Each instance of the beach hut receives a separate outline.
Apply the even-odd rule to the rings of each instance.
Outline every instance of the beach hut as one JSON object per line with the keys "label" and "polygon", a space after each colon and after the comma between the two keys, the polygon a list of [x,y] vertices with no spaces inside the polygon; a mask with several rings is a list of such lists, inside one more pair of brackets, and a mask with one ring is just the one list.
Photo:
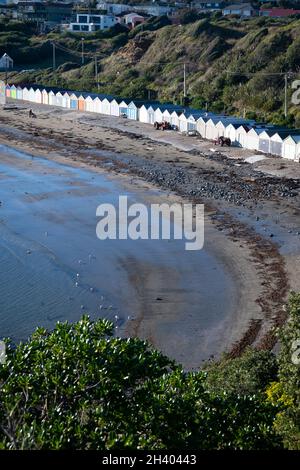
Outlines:
{"label": "beach hut", "polygon": [[162,110],[160,106],[156,106],[158,107],[153,107],[154,111],[154,122],[159,122],[159,123],[163,121],[163,114]]}
{"label": "beach hut", "polygon": [[193,114],[190,114],[187,118],[187,130],[190,131],[196,131],[197,127],[197,116]]}
{"label": "beach hut", "polygon": [[85,106],[85,98],[81,94],[78,98],[78,110],[83,111],[85,111],[86,107]]}
{"label": "beach hut", "polygon": [[46,89],[43,89],[42,92],[42,102],[43,104],[47,104],[48,106],[49,102],[48,93]]}
{"label": "beach hut", "polygon": [[179,131],[182,132],[187,132],[188,127],[187,122],[187,117],[185,113],[183,112],[179,117]]}
{"label": "beach hut", "polygon": [[143,123],[148,123],[148,114],[146,105],[142,105],[139,109],[139,121]]}
{"label": "beach hut", "polygon": [[85,99],[85,110],[89,112],[94,112],[94,101],[91,96],[87,96]]}
{"label": "beach hut", "polygon": [[264,128],[251,128],[247,134],[247,138],[245,140],[244,145],[245,143],[245,148],[252,150],[259,150],[259,137],[261,133],[266,129]]}
{"label": "beach hut", "polygon": [[216,128],[216,132],[218,137],[225,136],[225,132],[227,125],[226,119],[220,119],[218,123],[217,121],[215,128]]}
{"label": "beach hut", "polygon": [[147,112],[148,116],[147,121],[149,124],[154,124],[155,120],[155,113],[156,107],[152,105],[147,108]]}
{"label": "beach hut", "polygon": [[284,139],[282,147],[282,156],[283,158],[293,160],[299,162],[300,160],[300,136],[298,135],[290,135]]}
{"label": "beach hut", "polygon": [[78,108],[78,98],[73,92],[70,96],[70,109],[75,110],[79,109]]}
{"label": "beach hut", "polygon": [[230,138],[232,146],[237,144],[236,135],[237,128],[241,125],[240,124],[236,124],[231,122],[225,126],[224,137],[229,138]]}
{"label": "beach hut", "polygon": [[96,97],[94,100],[94,112],[100,114],[102,110],[102,105],[101,101],[99,97]]}
{"label": "beach hut", "polygon": [[128,118],[132,120],[138,120],[138,109],[136,105],[132,100],[128,105]]}
{"label": "beach hut", "polygon": [[250,130],[248,126],[244,124],[241,124],[236,130],[236,141],[237,145],[241,147],[245,147],[247,136],[248,131]]}
{"label": "beach hut", "polygon": [[176,111],[174,111],[171,113],[170,122],[172,126],[176,126],[179,130],[179,122],[180,112]]}
{"label": "beach hut", "polygon": [[269,129],[264,129],[259,135],[259,143],[258,150],[265,153],[270,153],[270,140],[271,136],[276,132]]}
{"label": "beach hut", "polygon": [[215,118],[211,118],[206,122],[205,131],[205,138],[209,140],[214,140],[218,138],[218,130],[216,129],[216,125],[219,121],[220,119],[216,117]]}
{"label": "beach hut", "polygon": [[120,116],[125,115],[127,116],[128,114],[128,105],[125,101],[121,101],[119,104],[119,114]]}
{"label": "beach hut", "polygon": [[29,99],[29,101],[34,102],[36,102],[36,97],[35,90],[31,87],[29,90],[29,95],[28,93]]}
{"label": "beach hut", "polygon": [[16,92],[16,96],[18,100],[23,100],[23,90],[22,88],[18,86]]}
{"label": "beach hut", "polygon": [[5,87],[5,91],[6,97],[10,97],[11,96],[10,89],[10,85],[6,85]]}
{"label": "beach hut", "polygon": [[24,87],[23,90],[23,100],[28,101],[29,101],[29,91],[27,87]]}
{"label": "beach hut", "polygon": [[63,96],[61,92],[57,92],[55,96],[56,106],[62,107],[63,105]]}
{"label": "beach hut", "polygon": [[163,121],[170,123],[171,123],[171,114],[169,110],[167,109],[165,109],[162,114]]}
{"label": "beach hut", "polygon": [[53,106],[54,105],[56,104],[55,94],[51,89],[50,92],[48,94],[48,101],[49,105]]}
{"label": "beach hut", "polygon": [[16,93],[16,89],[15,85],[12,85],[10,88],[10,97],[14,99],[16,99],[17,98]]}
{"label": "beach hut", "polygon": [[42,102],[42,93],[40,89],[36,89],[35,92],[35,102],[41,104]]}
{"label": "beach hut", "polygon": [[118,117],[120,115],[119,108],[119,104],[116,99],[113,99],[110,103],[110,115]]}
{"label": "beach hut", "polygon": [[207,116],[202,116],[197,119],[197,121],[196,128],[198,132],[202,138],[206,138],[206,124],[210,118]]}
{"label": "beach hut", "polygon": [[65,108],[69,109],[70,107],[70,97],[69,93],[65,92],[63,95],[62,100],[62,107]]}
{"label": "beach hut", "polygon": [[110,115],[110,101],[106,98],[105,98],[101,100],[102,106],[102,114]]}

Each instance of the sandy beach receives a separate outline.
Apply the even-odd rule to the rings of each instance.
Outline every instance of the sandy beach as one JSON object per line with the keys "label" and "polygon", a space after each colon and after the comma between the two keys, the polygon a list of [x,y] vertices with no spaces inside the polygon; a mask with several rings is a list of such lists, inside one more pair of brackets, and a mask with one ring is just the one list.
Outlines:
{"label": "sandy beach", "polygon": [[[124,302],[124,321],[120,327],[120,334],[137,336],[147,339],[164,352],[179,361],[187,368],[198,368],[204,358],[203,351],[215,357],[226,351],[235,356],[248,345],[264,348],[274,348],[273,328],[286,320],[283,305],[290,289],[300,290],[300,165],[277,158],[268,158],[250,165],[243,161],[254,153],[243,149],[216,149],[211,143],[169,132],[154,131],[153,127],[122,119],[69,111],[30,103],[22,103],[14,109],[0,110],[0,143],[73,169],[102,175],[146,201],[187,201],[204,202],[206,210],[205,241],[204,250],[210,264],[220,270],[220,277],[209,274],[209,293],[218,292],[217,298],[225,303],[221,317],[198,323],[198,317],[204,314],[204,309],[199,307],[202,278],[192,275],[196,265],[191,264],[189,273],[187,260],[182,265],[186,286],[179,285],[176,275],[181,272],[180,256],[177,261],[177,266],[165,264],[160,270],[151,269],[145,260],[139,263],[125,256],[120,263],[129,280],[124,286],[130,285],[136,316],[126,321],[129,302]],[[203,300],[208,314],[219,310]],[[193,290],[189,302],[195,307],[188,312],[188,286]],[[28,119],[28,111],[31,107],[37,115],[37,119]],[[10,156],[5,164],[15,165],[14,157]],[[47,192],[47,174],[41,177]],[[70,194],[79,188],[72,187],[72,175],[70,181]],[[33,158],[31,163],[35,169],[39,159]],[[32,204],[29,191],[25,204]],[[5,193],[1,192],[0,200],[5,204]],[[6,176],[0,173],[0,185]]]}

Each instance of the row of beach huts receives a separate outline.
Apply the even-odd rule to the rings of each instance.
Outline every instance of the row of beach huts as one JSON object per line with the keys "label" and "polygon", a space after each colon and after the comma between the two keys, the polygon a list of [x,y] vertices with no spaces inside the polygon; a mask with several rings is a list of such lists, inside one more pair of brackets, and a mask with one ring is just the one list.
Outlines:
{"label": "row of beach huts", "polygon": [[197,110],[173,104],[165,104],[155,101],[134,100],[118,98],[109,95],[57,90],[52,88],[40,88],[36,86],[24,86],[6,85],[6,97],[21,100],[76,110],[115,116],[125,116],[129,119],[152,125],[156,122],[168,121],[173,128],[182,132],[197,131],[203,139],[216,140],[221,136],[230,138],[232,145],[246,148],[251,150],[279,156],[299,162],[300,158],[300,130],[283,128],[256,122],[251,120],[215,114],[204,110]]}

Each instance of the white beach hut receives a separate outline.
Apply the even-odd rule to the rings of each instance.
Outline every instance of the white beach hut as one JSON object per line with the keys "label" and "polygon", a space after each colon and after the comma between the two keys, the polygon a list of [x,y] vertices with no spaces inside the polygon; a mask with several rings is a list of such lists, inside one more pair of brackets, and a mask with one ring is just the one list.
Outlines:
{"label": "white beach hut", "polygon": [[268,129],[264,129],[259,135],[259,146],[258,150],[265,153],[270,153],[270,138],[274,133],[275,132]]}
{"label": "white beach hut", "polygon": [[190,131],[195,131],[197,127],[197,121],[196,117],[192,114],[190,114],[187,118],[187,130]]}
{"label": "white beach hut", "polygon": [[171,112],[170,114],[169,109],[168,111],[167,109],[163,111],[162,116],[163,121],[170,123],[171,123]]}
{"label": "white beach hut", "polygon": [[157,107],[154,111],[154,122],[162,122],[163,120],[163,113],[161,108],[159,107]]}
{"label": "white beach hut", "polygon": [[238,143],[236,139],[236,134],[237,128],[241,125],[230,122],[232,123],[229,124],[225,127],[224,136],[231,139],[231,145],[237,145]]}
{"label": "white beach hut", "polygon": [[42,91],[40,89],[36,89],[35,92],[35,102],[41,104],[42,102]]}
{"label": "white beach hut", "polygon": [[221,119],[215,126],[217,134],[218,137],[225,136],[225,131],[227,124],[227,123],[225,119],[223,120]]}
{"label": "white beach hut", "polygon": [[118,116],[120,115],[119,108],[119,104],[116,99],[113,99],[110,103],[110,114],[113,116]]}
{"label": "white beach hut", "polygon": [[263,132],[264,128],[251,128],[247,134],[247,138],[245,140],[245,148],[252,150],[259,150],[259,135]]}
{"label": "white beach hut", "polygon": [[125,115],[123,116],[128,116],[128,105],[125,101],[121,101],[119,104],[119,114],[120,116]]}
{"label": "white beach hut", "polygon": [[56,106],[58,106],[62,107],[63,105],[63,96],[61,92],[57,92],[56,95]]}
{"label": "white beach hut", "polygon": [[96,97],[94,100],[94,112],[100,114],[101,114],[102,108],[102,104],[100,99],[98,98],[100,97]]}
{"label": "white beach hut", "polygon": [[188,121],[187,117],[185,113],[182,113],[179,117],[179,131],[182,132],[187,132],[188,128]]}
{"label": "white beach hut", "polygon": [[22,100],[23,98],[23,89],[19,86],[18,85],[16,93],[17,99]]}
{"label": "white beach hut", "polygon": [[95,112],[94,105],[94,101],[91,96],[87,96],[85,99],[85,107],[86,111],[91,112]]}
{"label": "white beach hut", "polygon": [[148,123],[148,116],[147,107],[144,105],[142,105],[139,109],[139,121],[143,123]]}
{"label": "white beach hut", "polygon": [[300,160],[300,136],[298,135],[290,135],[284,139],[282,147],[282,157],[288,159],[293,160],[299,162]]}
{"label": "white beach hut", "polygon": [[103,98],[105,99],[101,100],[102,106],[101,105],[102,113],[103,114],[110,115],[110,102],[107,98]]}
{"label": "white beach hut", "polygon": [[247,134],[249,130],[248,126],[244,125],[240,125],[236,130],[236,143],[241,147],[245,147],[247,136]]}
{"label": "white beach hut", "polygon": [[138,109],[136,105],[132,100],[128,105],[128,118],[132,120],[138,120]]}
{"label": "white beach hut", "polygon": [[44,88],[42,91],[42,102],[43,104],[47,104],[48,106],[49,102],[48,93]]}
{"label": "white beach hut", "polygon": [[282,154],[282,148],[284,139],[289,135],[288,131],[284,131],[282,132],[278,131],[271,136],[270,141],[270,152],[272,155],[276,155],[281,156]]}
{"label": "white beach hut", "polygon": [[63,95],[62,103],[62,107],[69,109],[70,107],[70,97],[69,93],[65,92]]}
{"label": "white beach hut", "polygon": [[147,122],[150,124],[154,124],[155,120],[155,110],[156,108],[152,106],[149,106],[147,109],[147,113],[148,117],[147,118]]}
{"label": "white beach hut", "polygon": [[210,118],[206,116],[202,116],[198,118],[196,128],[198,132],[202,138],[206,138],[206,123],[207,123],[209,119]]}
{"label": "white beach hut", "polygon": [[55,93],[51,90],[48,94],[48,99],[49,105],[53,106],[54,105],[56,104]]}
{"label": "white beach hut", "polygon": [[218,138],[218,130],[216,127],[216,126],[220,119],[218,118],[211,118],[207,121],[205,129],[205,138],[210,140],[214,140]]}
{"label": "white beach hut", "polygon": [[171,113],[170,122],[172,126],[176,126],[179,130],[179,121],[180,113],[178,111],[174,111]]}
{"label": "white beach hut", "polygon": [[36,96],[35,91],[32,87],[29,89],[28,96],[28,100],[32,102],[36,102]]}
{"label": "white beach hut", "polygon": [[23,90],[23,100],[25,101],[29,101],[29,91],[27,87],[24,87]]}

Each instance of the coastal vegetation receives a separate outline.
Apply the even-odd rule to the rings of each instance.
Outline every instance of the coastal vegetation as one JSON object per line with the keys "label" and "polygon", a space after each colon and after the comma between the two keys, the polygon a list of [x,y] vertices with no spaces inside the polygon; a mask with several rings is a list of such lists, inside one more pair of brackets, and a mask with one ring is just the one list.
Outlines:
{"label": "coastal vegetation", "polygon": [[122,339],[114,335],[114,324],[105,320],[91,321],[86,315],[77,323],[58,323],[52,332],[39,327],[27,342],[14,346],[7,341],[7,363],[0,365],[0,448],[5,449],[230,449],[300,449],[300,373],[297,351],[293,349],[300,336],[300,294],[292,293],[287,307],[288,321],[279,333],[281,347],[278,356],[268,351],[248,350],[240,357],[233,359],[226,357],[217,362],[210,362],[199,371],[185,372],[180,366],[157,351],[146,342],[136,338]]}
{"label": "coastal vegetation", "polygon": [[[300,107],[291,102],[292,82],[298,77],[300,65],[299,51],[300,41],[300,21],[299,17],[277,18],[258,17],[242,21],[232,17],[220,17],[219,13],[194,15],[183,12],[180,25],[173,25],[166,16],[153,18],[131,31],[119,24],[107,31],[100,31],[84,36],[84,64],[81,55],[81,34],[68,32],[52,32],[45,35],[37,34],[32,23],[25,27],[23,23],[13,22],[1,23],[0,34],[0,54],[6,52],[13,57],[17,70],[9,73],[9,82],[14,83],[27,83],[62,87],[71,89],[107,93],[131,98],[156,99],[180,103],[183,97],[183,67],[185,62],[187,90],[190,106],[205,107],[212,111],[229,113],[289,126],[300,127]],[[288,73],[288,114],[284,115],[285,80],[284,73]],[[56,70],[52,69],[52,42],[57,43],[56,54]],[[98,64],[98,75],[95,74],[95,56]]]}

